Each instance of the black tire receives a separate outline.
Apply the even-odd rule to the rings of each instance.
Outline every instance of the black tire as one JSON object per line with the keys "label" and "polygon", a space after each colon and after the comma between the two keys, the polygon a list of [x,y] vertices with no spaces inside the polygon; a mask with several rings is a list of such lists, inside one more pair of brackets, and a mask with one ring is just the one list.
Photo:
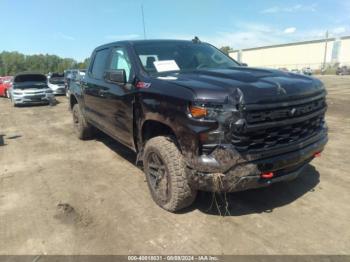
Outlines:
{"label": "black tire", "polygon": [[84,116],[81,111],[80,106],[77,104],[76,103],[73,107],[72,111],[74,128],[75,132],[79,139],[84,140],[91,139],[93,136],[93,128],[86,120]]}
{"label": "black tire", "polygon": [[148,185],[153,199],[159,206],[168,211],[173,212],[180,210],[191,205],[194,201],[197,194],[196,190],[191,189],[186,174],[186,166],[182,154],[174,143],[171,138],[161,136],[150,139],[146,144],[144,154],[144,168]]}
{"label": "black tire", "polygon": [[10,98],[11,100],[11,104],[12,102],[13,107],[17,107],[17,105],[14,101],[12,97]]}

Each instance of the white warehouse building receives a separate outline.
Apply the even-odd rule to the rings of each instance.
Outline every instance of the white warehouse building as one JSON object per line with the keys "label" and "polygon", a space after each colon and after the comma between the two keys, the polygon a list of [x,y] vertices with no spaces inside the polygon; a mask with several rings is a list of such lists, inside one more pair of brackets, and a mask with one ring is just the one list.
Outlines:
{"label": "white warehouse building", "polygon": [[[331,64],[350,65],[350,36],[338,38],[330,38],[326,41],[326,39],[293,43],[269,46],[236,50],[229,53],[232,58],[242,63],[246,63],[250,66],[257,67],[282,68],[286,68],[290,70],[295,69],[301,69],[305,67],[309,67],[315,70],[321,69],[324,63],[324,58],[326,54],[326,63]],[[327,41],[327,52],[326,49],[326,43]]]}

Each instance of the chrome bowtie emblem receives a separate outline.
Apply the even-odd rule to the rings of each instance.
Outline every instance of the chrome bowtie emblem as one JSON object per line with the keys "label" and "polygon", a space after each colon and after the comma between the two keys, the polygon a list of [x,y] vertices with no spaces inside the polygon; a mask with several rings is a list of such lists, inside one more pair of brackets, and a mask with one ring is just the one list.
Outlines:
{"label": "chrome bowtie emblem", "polygon": [[289,113],[290,116],[294,116],[295,115],[297,110],[295,109],[297,108],[294,108],[290,110]]}

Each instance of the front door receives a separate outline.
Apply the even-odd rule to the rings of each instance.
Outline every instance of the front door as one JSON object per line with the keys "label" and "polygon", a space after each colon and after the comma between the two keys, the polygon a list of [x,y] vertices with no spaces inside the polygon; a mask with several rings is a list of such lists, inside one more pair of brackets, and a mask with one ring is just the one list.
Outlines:
{"label": "front door", "polygon": [[112,48],[111,55],[107,68],[107,70],[124,70],[126,77],[126,83],[108,83],[104,92],[104,101],[103,114],[107,117],[106,122],[108,130],[112,133],[124,144],[130,147],[134,148],[133,135],[133,108],[134,94],[135,90],[132,83],[133,68],[126,49],[123,47]]}

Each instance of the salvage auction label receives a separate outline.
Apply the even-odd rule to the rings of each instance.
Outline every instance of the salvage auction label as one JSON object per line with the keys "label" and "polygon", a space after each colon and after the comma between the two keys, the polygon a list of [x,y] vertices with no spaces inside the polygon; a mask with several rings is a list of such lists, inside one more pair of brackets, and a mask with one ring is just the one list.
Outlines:
{"label": "salvage auction label", "polygon": [[217,261],[219,260],[218,257],[212,256],[191,256],[173,255],[169,255],[167,256],[128,256],[128,261]]}

